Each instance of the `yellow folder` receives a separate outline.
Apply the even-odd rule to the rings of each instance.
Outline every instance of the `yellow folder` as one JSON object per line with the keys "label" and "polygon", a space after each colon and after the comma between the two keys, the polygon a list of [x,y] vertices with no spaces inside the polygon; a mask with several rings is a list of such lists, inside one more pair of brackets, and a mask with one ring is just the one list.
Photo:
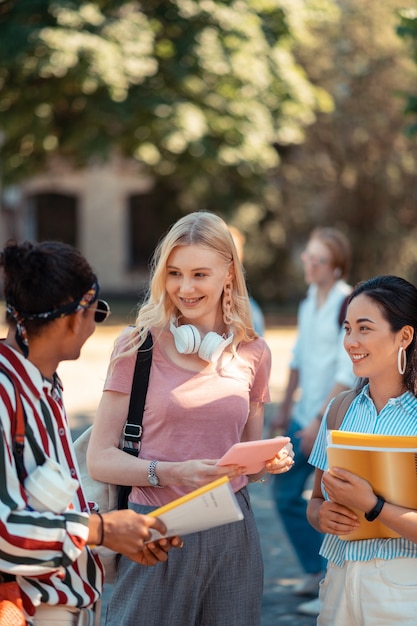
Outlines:
{"label": "yellow folder", "polygon": [[[396,436],[361,433],[356,433],[334,430],[329,432],[327,451],[330,472],[332,467],[338,467],[346,469],[368,481],[372,486],[375,493],[384,497],[387,502],[413,509],[417,509],[417,436]],[[381,538],[398,537],[399,535],[384,525],[377,519],[372,522],[365,520],[363,512],[354,509],[361,523],[360,527],[355,531],[347,535],[341,536],[342,539],[353,540],[372,538]]]}

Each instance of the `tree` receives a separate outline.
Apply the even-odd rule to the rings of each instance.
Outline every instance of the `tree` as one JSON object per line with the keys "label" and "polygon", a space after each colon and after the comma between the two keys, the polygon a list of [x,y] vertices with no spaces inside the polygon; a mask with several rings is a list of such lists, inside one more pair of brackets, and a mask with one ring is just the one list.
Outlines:
{"label": "tree", "polygon": [[417,73],[404,44],[396,33],[399,9],[415,3],[407,0],[340,0],[338,18],[315,29],[316,37],[297,48],[296,55],[310,79],[328,92],[333,97],[334,111],[319,115],[307,131],[305,144],[287,151],[279,173],[279,182],[287,203],[292,207],[292,222],[288,227],[296,243],[305,237],[314,225],[324,224],[338,226],[345,230],[353,243],[354,261],[353,282],[381,273],[398,273],[415,281],[417,277],[415,244],[417,224],[415,175],[417,168],[416,145],[405,135],[404,94],[415,86]]}
{"label": "tree", "polygon": [[54,158],[64,158],[76,165],[86,165],[92,158],[105,159],[115,152],[137,159],[156,176],[171,180],[185,209],[214,197],[211,203],[238,206],[243,198],[254,197],[251,187],[279,164],[275,143],[301,142],[304,128],[310,122],[319,103],[319,91],[310,84],[291,55],[291,39],[284,10],[278,2],[270,0],[205,1],[189,0],[152,0],[142,3],[111,0],[57,3],[51,0],[10,0],[3,4],[0,36],[1,74],[0,106],[4,138],[3,149],[3,175],[6,183],[30,175]]}
{"label": "tree", "polygon": [[[263,302],[297,299],[305,288],[292,257],[315,224],[331,224],[345,229],[354,246],[354,281],[379,272],[398,273],[417,281],[415,242],[417,231],[415,171],[417,160],[415,144],[405,132],[408,119],[404,117],[404,95],[414,93],[417,70],[406,45],[415,42],[414,0],[153,0],[141,3],[118,0],[7,0],[0,2],[0,111],[3,136],[2,171],[5,185],[31,175],[59,158],[77,167],[118,155],[136,160],[155,179],[154,195],[168,215],[204,208],[214,210],[249,234],[245,258],[249,283],[256,297]],[[406,40],[397,36],[399,10]],[[417,110],[413,94],[407,106],[410,114]]]}
{"label": "tree", "polygon": [[[410,46],[410,54],[415,64],[417,64],[417,14],[415,8],[400,10],[399,17],[399,22],[397,30],[399,36],[403,38]],[[407,96],[407,104],[405,108],[405,114],[415,120],[407,126],[407,134],[411,137],[415,137],[417,134],[417,122],[415,118],[417,114],[417,93],[415,90]]]}
{"label": "tree", "polygon": [[[134,159],[155,178],[155,189],[181,213],[203,208],[214,210],[254,234],[254,242],[263,240],[251,268],[256,275],[266,264],[275,263],[280,214],[286,213],[272,178],[280,163],[279,148],[303,141],[305,127],[314,121],[316,111],[329,106],[326,94],[310,82],[291,52],[298,32],[302,34],[303,23],[313,15],[322,20],[333,5],[332,0],[304,0],[298,3],[297,28],[288,26],[288,0],[148,0],[142,3],[117,0],[7,0],[0,4],[0,108],[3,137],[2,172],[5,186],[32,175],[59,159],[77,168],[118,155]],[[275,285],[270,295],[278,293]]]}

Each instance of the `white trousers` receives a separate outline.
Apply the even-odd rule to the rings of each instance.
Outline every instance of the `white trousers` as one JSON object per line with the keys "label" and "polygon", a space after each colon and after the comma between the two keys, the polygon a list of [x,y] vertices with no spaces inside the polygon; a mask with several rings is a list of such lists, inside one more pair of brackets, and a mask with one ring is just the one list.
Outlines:
{"label": "white trousers", "polygon": [[100,622],[100,610],[93,611],[92,609],[78,609],[62,606],[54,606],[43,604],[37,608],[33,621],[33,626],[99,626]]}
{"label": "white trousers", "polygon": [[417,558],[396,558],[391,560],[377,559],[365,562],[357,562],[347,561],[341,568],[329,562],[326,575],[320,586],[321,611],[317,621],[317,626],[399,626],[417,626]]}

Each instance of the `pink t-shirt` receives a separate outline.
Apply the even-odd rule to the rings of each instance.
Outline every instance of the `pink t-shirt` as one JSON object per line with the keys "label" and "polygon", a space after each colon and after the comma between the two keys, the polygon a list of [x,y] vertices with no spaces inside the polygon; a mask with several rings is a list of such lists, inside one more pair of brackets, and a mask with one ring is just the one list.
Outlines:
{"label": "pink t-shirt", "polygon": [[[172,461],[181,461],[193,459],[219,459],[234,443],[239,442],[248,417],[250,402],[270,402],[269,381],[271,362],[271,352],[264,339],[259,338],[251,342],[239,344],[235,357],[223,369],[204,372],[196,372],[185,369],[172,362],[160,347],[159,342],[154,343],[151,369],[143,419],[143,431],[140,457],[147,460]],[[132,488],[131,500],[139,504],[160,506],[191,491],[183,486],[167,486],[162,489],[145,486]],[[130,394],[136,354],[118,359],[109,372],[103,389]],[[242,476],[232,481],[233,488],[236,492],[247,483],[247,476]],[[116,343],[114,355],[120,353],[126,345],[122,334]]]}

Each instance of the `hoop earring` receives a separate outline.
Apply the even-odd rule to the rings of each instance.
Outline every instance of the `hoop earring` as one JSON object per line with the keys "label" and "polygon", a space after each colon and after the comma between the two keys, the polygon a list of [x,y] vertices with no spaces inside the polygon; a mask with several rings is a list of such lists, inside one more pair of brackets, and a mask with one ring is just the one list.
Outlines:
{"label": "hoop earring", "polygon": [[405,373],[407,362],[407,357],[406,350],[401,346],[400,345],[398,352],[397,362],[398,370],[399,374],[402,375]]}
{"label": "hoop earring", "polygon": [[226,326],[229,326],[233,321],[231,316],[232,302],[232,283],[225,283],[223,294],[222,305],[223,317],[223,321]]}

